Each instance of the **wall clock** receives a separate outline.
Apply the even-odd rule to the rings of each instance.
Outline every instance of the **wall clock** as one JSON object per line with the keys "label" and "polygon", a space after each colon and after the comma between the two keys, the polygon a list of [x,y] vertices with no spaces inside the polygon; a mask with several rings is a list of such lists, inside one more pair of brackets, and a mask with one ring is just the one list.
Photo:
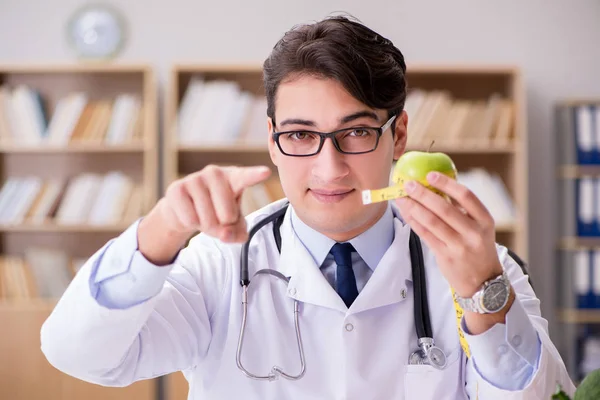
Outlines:
{"label": "wall clock", "polygon": [[125,42],[126,28],[125,20],[117,10],[105,4],[91,4],[78,9],[71,17],[68,23],[67,34],[70,44],[78,56],[83,59],[96,60],[105,60],[113,58],[121,51]]}

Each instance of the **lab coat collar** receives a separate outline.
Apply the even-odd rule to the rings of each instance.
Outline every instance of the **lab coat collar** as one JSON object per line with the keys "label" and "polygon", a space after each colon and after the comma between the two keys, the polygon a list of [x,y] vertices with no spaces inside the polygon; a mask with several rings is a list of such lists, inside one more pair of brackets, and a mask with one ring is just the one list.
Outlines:
{"label": "lab coat collar", "polygon": [[279,270],[286,276],[290,277],[288,288],[288,296],[303,302],[334,309],[344,313],[354,313],[399,302],[405,299],[407,294],[406,283],[412,279],[409,246],[410,227],[401,220],[397,211],[392,207],[395,216],[394,221],[394,239],[391,246],[387,250],[367,283],[349,309],[329,283],[309,252],[292,229],[290,217],[291,213],[291,204],[288,209],[281,227],[282,249],[279,259]]}
{"label": "lab coat collar", "polygon": [[394,239],[391,245],[384,254],[376,269],[354,302],[349,309],[350,313],[355,313],[400,302],[406,298],[408,292],[406,282],[412,280],[412,273],[409,246],[410,228],[396,217],[394,220]]}
{"label": "lab coat collar", "polygon": [[291,223],[291,206],[290,204],[281,227],[282,246],[279,261],[279,270],[286,276],[290,277],[288,288],[288,296],[302,302],[330,308],[346,313],[347,307],[341,298],[328,282],[312,256],[294,232]]}

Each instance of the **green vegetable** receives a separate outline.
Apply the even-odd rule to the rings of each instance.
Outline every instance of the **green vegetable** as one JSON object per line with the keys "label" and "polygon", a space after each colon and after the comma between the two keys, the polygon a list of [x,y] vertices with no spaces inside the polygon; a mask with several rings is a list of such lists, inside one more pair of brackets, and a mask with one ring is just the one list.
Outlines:
{"label": "green vegetable", "polygon": [[[600,400],[600,369],[593,371],[586,376],[576,389],[573,400]],[[561,386],[557,385],[556,391],[550,400],[571,400],[571,398],[563,391]]]}
{"label": "green vegetable", "polygon": [[596,400],[600,399],[600,369],[593,371],[586,376],[577,388],[574,396],[574,400]]}
{"label": "green vegetable", "polygon": [[571,400],[569,396],[563,391],[561,386],[559,385],[558,384],[557,391],[557,392],[553,395],[551,399],[554,400]]}

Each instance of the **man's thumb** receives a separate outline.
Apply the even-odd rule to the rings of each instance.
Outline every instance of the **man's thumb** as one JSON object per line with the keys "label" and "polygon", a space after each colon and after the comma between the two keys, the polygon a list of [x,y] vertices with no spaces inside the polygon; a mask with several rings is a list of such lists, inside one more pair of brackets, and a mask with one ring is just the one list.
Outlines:
{"label": "man's thumb", "polygon": [[239,167],[233,170],[230,175],[230,180],[232,189],[235,194],[239,194],[247,187],[254,185],[267,179],[271,174],[270,168],[266,166],[254,166],[250,167]]}

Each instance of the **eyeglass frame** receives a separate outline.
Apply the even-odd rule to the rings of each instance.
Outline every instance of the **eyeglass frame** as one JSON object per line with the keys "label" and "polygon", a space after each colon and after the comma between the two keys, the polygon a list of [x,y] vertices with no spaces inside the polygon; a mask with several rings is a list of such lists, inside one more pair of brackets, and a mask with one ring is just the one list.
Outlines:
{"label": "eyeglass frame", "polygon": [[[353,155],[370,153],[377,149],[380,138],[386,130],[390,127],[397,117],[397,113],[388,119],[381,127],[352,127],[344,128],[327,133],[302,129],[277,132],[273,132],[272,135],[273,139],[277,145],[281,153],[287,156],[296,157],[305,157],[317,155],[322,149],[324,143],[327,138],[331,139],[337,151],[343,154]],[[346,152],[341,149],[335,137],[338,133],[354,129],[373,129],[377,131],[376,141],[373,149],[360,152]],[[296,133],[301,132],[315,134],[320,137],[320,142],[316,151],[309,154],[290,154],[285,152],[279,142],[279,137],[284,134]]]}

